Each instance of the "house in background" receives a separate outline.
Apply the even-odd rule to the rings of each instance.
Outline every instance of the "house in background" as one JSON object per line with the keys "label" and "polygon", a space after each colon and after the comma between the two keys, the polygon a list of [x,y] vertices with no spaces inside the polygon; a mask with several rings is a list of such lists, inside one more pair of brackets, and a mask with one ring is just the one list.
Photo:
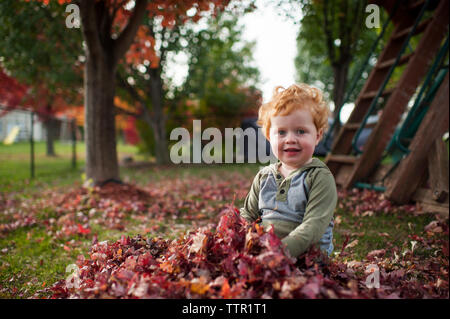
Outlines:
{"label": "house in background", "polygon": [[[14,130],[18,127],[18,132],[13,142],[29,141],[31,130],[31,111],[22,109],[8,111],[5,115],[0,116],[0,143],[3,143],[6,137]],[[72,128],[71,119],[76,118],[77,127],[76,136],[77,140],[83,140],[82,132],[79,132],[83,125],[83,109],[79,107],[73,107],[72,109],[57,113],[53,118],[54,120],[54,139],[62,141],[71,141],[72,137]],[[33,134],[33,140],[38,142],[42,141],[46,141],[47,133],[46,127],[40,116],[35,113],[34,115]]]}
{"label": "house in background", "polygon": [[[19,130],[14,142],[24,141],[28,141],[30,139],[31,119],[31,112],[23,110],[13,110],[0,117],[0,141],[4,141],[7,136],[13,131],[14,127],[18,127]],[[45,141],[46,132],[43,123],[38,120],[38,116],[34,115],[33,135],[35,141]]]}

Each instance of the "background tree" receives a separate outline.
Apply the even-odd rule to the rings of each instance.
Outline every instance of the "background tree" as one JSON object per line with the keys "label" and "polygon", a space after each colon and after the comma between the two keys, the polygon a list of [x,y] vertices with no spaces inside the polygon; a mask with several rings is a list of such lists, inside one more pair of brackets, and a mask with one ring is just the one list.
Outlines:
{"label": "background tree", "polygon": [[187,77],[178,95],[185,97],[185,101],[190,100],[194,104],[190,111],[195,117],[204,119],[205,125],[221,128],[240,125],[243,115],[249,112],[257,112],[258,103],[261,97],[261,93],[256,87],[260,74],[258,69],[252,65],[254,47],[255,43],[242,41],[242,34],[243,28],[238,26],[238,17],[224,14],[215,19],[213,18],[208,21],[208,27],[198,32],[190,30],[186,37],[187,41],[188,61],[189,68]]}
{"label": "background tree", "polygon": [[[168,54],[176,54],[180,49],[179,41],[181,37],[180,30],[187,21],[176,20],[173,26],[169,25],[163,25],[159,19],[146,17],[138,33],[139,39],[131,48],[127,55],[127,62],[120,65],[117,75],[118,93],[131,104],[135,105],[139,117],[151,130],[151,134],[146,134],[152,140],[151,147],[159,164],[169,164],[166,122],[168,117],[167,102],[167,95],[170,84],[170,80],[165,75]],[[143,130],[147,129],[141,126]]]}
{"label": "background tree", "polygon": [[[171,1],[157,0],[149,2],[142,0],[131,1],[127,0],[120,1],[106,0],[93,1],[89,0],[72,1],[68,0],[58,0],[57,2],[63,5],[72,2],[78,5],[80,11],[81,27],[85,45],[86,59],[84,82],[85,112],[86,172],[87,178],[91,178],[96,184],[102,184],[109,181],[116,181],[120,180],[118,167],[114,115],[114,104],[116,71],[120,61],[133,43],[135,36],[145,17],[158,18],[162,26],[166,27],[174,25],[177,19],[185,20],[194,19],[202,12],[222,9],[228,4],[230,0],[203,0]],[[51,0],[34,0],[48,5]],[[188,16],[187,12],[193,8],[195,13]],[[62,27],[64,22],[60,21]]]}
{"label": "background tree", "polygon": [[10,109],[18,107],[24,107],[37,112],[46,129],[46,135],[47,155],[55,155],[53,144],[57,122],[54,118],[55,113],[74,104],[81,104],[82,70],[83,53],[81,47],[81,33],[75,29],[71,30],[62,27],[57,21],[65,18],[64,8],[55,3],[44,4],[37,2],[29,2],[9,0],[0,2],[0,55],[1,59],[0,64],[12,77],[27,87],[27,93],[16,103],[9,105]]}
{"label": "background tree", "polygon": [[[144,126],[138,124],[145,143],[144,149],[153,151],[158,163],[169,163],[168,132],[176,126],[190,126],[187,105],[195,99],[203,106],[195,112],[196,118],[215,118],[215,122],[211,122],[210,126],[221,127],[217,120],[221,119],[231,125],[230,120],[242,119],[242,109],[249,105],[251,99],[255,102],[252,94],[256,92],[255,85],[259,76],[258,70],[250,66],[252,45],[241,42],[240,35],[242,31],[236,27],[237,17],[224,19],[222,14],[206,17],[201,21],[206,26],[200,29],[195,21],[184,23],[176,22],[174,27],[164,27],[154,19],[145,19],[139,41],[145,43],[156,43],[156,54],[148,54],[144,60],[142,51],[130,55],[138,59],[132,58],[118,69],[118,93],[131,103],[136,103],[141,120],[153,129],[149,132]],[[187,64],[189,65],[188,76],[181,87],[177,87],[167,74],[170,58],[181,52],[185,53],[188,58]],[[133,46],[130,51],[134,51]]]}
{"label": "background tree", "polygon": [[14,78],[9,75],[0,67],[0,105],[2,108],[0,112],[0,117],[4,115],[18,106],[24,99],[29,89],[27,86],[21,83]]}

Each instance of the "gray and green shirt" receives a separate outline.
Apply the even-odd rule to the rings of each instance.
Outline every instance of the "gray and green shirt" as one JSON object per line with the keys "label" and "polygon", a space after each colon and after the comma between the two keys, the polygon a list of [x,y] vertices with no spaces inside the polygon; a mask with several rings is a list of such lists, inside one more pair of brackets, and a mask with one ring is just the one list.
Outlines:
{"label": "gray and green shirt", "polygon": [[333,249],[333,215],[337,200],[337,192],[334,178],[327,166],[318,159],[314,158],[310,163],[292,172],[285,179],[278,170],[280,162],[272,164],[261,169],[255,177],[250,190],[240,211],[242,217],[251,222],[261,217],[262,224],[266,229],[272,225],[277,236],[281,238],[283,243],[287,245],[288,250],[292,256],[296,257],[303,253],[313,244],[317,244],[330,255]]}

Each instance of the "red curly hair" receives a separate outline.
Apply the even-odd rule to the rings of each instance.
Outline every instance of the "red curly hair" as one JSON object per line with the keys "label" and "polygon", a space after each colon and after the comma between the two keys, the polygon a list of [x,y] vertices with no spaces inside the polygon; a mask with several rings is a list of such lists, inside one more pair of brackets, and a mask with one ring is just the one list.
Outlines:
{"label": "red curly hair", "polygon": [[328,126],[328,118],[330,111],[328,106],[323,97],[321,90],[303,83],[300,84],[294,84],[285,89],[280,86],[275,87],[271,101],[260,106],[258,114],[258,120],[257,124],[261,126],[264,136],[268,138],[271,125],[270,117],[277,116],[285,116],[296,110],[307,108],[311,113],[317,131],[323,130],[324,133]]}

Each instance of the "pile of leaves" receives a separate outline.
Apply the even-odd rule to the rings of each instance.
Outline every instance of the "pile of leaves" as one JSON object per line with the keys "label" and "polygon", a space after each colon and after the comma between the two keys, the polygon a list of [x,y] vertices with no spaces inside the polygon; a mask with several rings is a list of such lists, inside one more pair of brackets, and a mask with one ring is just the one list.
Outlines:
{"label": "pile of leaves", "polygon": [[[177,240],[166,240],[158,238],[124,237],[114,243],[102,242],[93,244],[87,259],[82,256],[78,258],[76,275],[60,281],[47,289],[53,293],[53,298],[412,298],[445,297],[445,288],[440,296],[436,291],[432,291],[416,280],[409,280],[405,272],[382,270],[380,277],[382,286],[378,289],[368,289],[365,280],[368,274],[356,272],[344,263],[333,262],[313,247],[297,259],[291,258],[272,229],[266,232],[256,223],[249,224],[239,216],[237,209],[231,208],[222,213],[218,225],[211,224],[207,227],[200,228]],[[373,255],[370,262],[375,262],[377,256]]]}
{"label": "pile of leaves", "polygon": [[[125,226],[123,222],[127,212],[140,212],[145,211],[152,199],[151,195],[138,187],[128,184],[109,183],[101,187],[80,187],[75,189],[68,193],[55,197],[50,201],[50,205],[60,214],[65,214],[64,220],[61,224],[65,224],[66,228],[72,229],[77,233],[80,226],[78,222],[66,222],[75,220],[77,216],[83,218],[79,212],[84,212],[89,216],[84,216],[85,223],[97,213],[101,216],[95,219],[98,224],[103,225],[110,229],[116,229],[123,230]],[[81,226],[89,230],[89,224],[87,223]]]}
{"label": "pile of leaves", "polygon": [[[101,187],[76,187],[67,192],[61,193],[51,190],[47,190],[35,195],[31,198],[15,198],[11,196],[7,197],[0,194],[0,209],[5,213],[1,216],[0,225],[0,236],[3,236],[19,228],[36,225],[43,226],[57,238],[68,238],[75,235],[87,236],[91,233],[91,222],[104,226],[109,229],[123,230],[125,224],[124,220],[131,213],[144,213],[154,200],[151,194],[134,185],[126,184],[109,183]],[[50,217],[46,217],[47,213]]]}
{"label": "pile of leaves", "polygon": [[[217,209],[221,205],[219,201],[231,201],[236,191],[227,183],[218,183],[212,180],[196,180],[196,187],[177,180],[162,183],[156,188],[151,184],[146,187],[141,187],[131,184],[108,183],[102,187],[78,187],[65,194],[57,194],[44,202],[46,207],[50,207],[60,215],[57,223],[59,227],[55,237],[66,238],[76,235],[89,235],[92,224],[97,224],[109,229],[124,230],[127,225],[127,218],[141,221],[143,225],[158,222],[167,223],[168,218],[174,220],[180,218],[193,221],[205,220],[203,224],[207,224],[207,218],[216,215]],[[215,201],[214,205],[208,204],[208,202]]]}
{"label": "pile of leaves", "polygon": [[[200,228],[181,239],[171,241],[153,238],[145,239],[139,236],[132,239],[124,237],[114,243],[96,243],[92,246],[89,259],[79,258],[77,264],[79,269],[77,278],[70,278],[69,286],[65,280],[56,283],[52,288],[55,298],[221,298],[231,298],[328,297],[349,293],[334,282],[327,280],[314,267],[303,274],[295,264],[295,260],[286,255],[280,241],[272,231],[266,232],[257,224],[248,225],[234,209],[223,214],[217,227],[212,226]],[[73,282],[78,280],[78,286]],[[66,288],[73,286],[80,288]]]}

